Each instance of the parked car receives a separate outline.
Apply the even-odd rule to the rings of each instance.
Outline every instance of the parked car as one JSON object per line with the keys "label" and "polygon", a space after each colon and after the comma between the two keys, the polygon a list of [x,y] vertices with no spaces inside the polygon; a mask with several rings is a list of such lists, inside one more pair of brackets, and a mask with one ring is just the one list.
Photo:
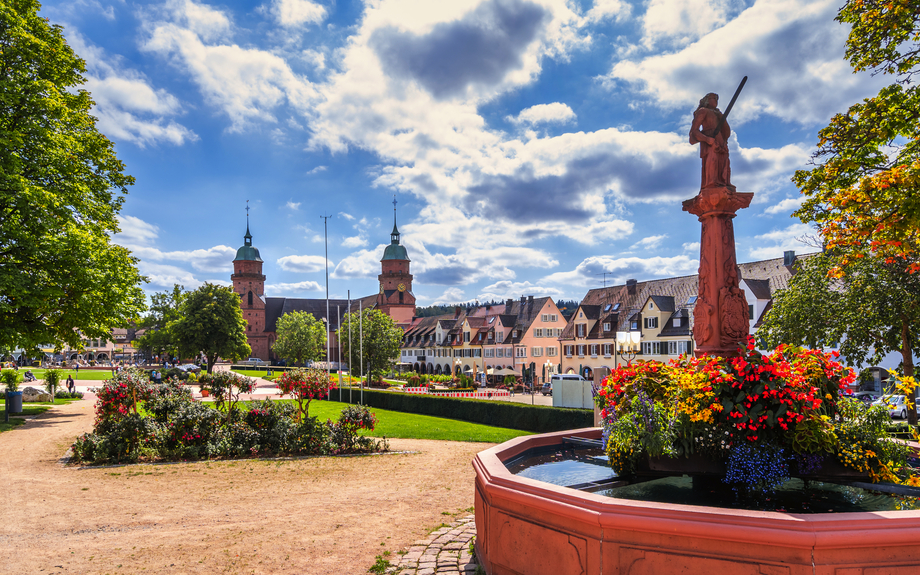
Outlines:
{"label": "parked car", "polygon": [[189,372],[196,373],[196,374],[201,372],[201,367],[195,364],[185,364],[181,365],[177,365],[176,368],[183,371]]}
{"label": "parked car", "polygon": [[896,416],[902,419],[906,419],[907,415],[907,405],[905,395],[885,395],[872,403],[873,406],[880,405],[887,408],[891,417],[895,417]]}
{"label": "parked car", "polygon": [[246,360],[238,363],[240,365],[253,366],[263,366],[268,363],[256,357],[251,357]]}
{"label": "parked car", "polygon": [[853,394],[853,398],[858,399],[862,401],[867,404],[870,404],[878,399],[882,395],[878,392],[872,391],[861,391]]}

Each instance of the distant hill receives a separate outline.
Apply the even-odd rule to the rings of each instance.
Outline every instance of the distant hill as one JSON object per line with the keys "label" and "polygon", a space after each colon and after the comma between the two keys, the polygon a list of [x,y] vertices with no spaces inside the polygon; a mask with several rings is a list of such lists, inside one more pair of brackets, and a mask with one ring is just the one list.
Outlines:
{"label": "distant hill", "polygon": [[[488,301],[490,302],[462,303],[443,305],[435,305],[416,308],[416,317],[427,317],[454,313],[456,307],[467,309],[479,306],[496,305],[503,304],[505,301]],[[564,317],[568,318],[574,313],[580,302],[573,300],[561,300],[556,303]]]}

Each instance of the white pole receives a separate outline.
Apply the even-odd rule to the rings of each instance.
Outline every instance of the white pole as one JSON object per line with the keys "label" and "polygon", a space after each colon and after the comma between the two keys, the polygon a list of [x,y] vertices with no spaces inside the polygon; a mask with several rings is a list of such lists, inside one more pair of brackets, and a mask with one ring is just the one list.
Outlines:
{"label": "white pole", "polygon": [[[329,216],[323,216],[324,222],[325,259],[326,302],[326,334],[327,338],[326,347],[326,356],[327,382],[331,379],[331,374],[329,332],[330,320],[329,291],[328,256],[328,244],[327,221]],[[327,400],[331,400],[331,390],[327,392]]]}
{"label": "white pole", "polygon": [[[338,374],[340,395],[339,399],[340,403],[342,399],[342,385],[341,360],[342,346],[341,341],[342,339],[339,335],[338,340],[338,353],[337,372]],[[340,332],[341,330],[341,324],[340,305],[337,305],[337,325]]]}
{"label": "white pole", "polygon": [[352,366],[353,344],[351,332],[351,322],[352,318],[351,309],[350,290],[348,290],[348,306],[347,310],[348,316],[348,339],[349,343],[348,346],[349,356],[348,360],[349,370],[349,404],[351,404],[352,399],[352,395],[351,391],[352,387],[351,383],[352,373]]}
{"label": "white pole", "polygon": [[[364,378],[363,366],[364,368],[363,345],[363,311],[362,309],[363,301],[359,300],[359,327],[360,349],[360,361],[361,377]],[[364,381],[362,378],[361,383],[360,404],[363,405],[363,399]]]}

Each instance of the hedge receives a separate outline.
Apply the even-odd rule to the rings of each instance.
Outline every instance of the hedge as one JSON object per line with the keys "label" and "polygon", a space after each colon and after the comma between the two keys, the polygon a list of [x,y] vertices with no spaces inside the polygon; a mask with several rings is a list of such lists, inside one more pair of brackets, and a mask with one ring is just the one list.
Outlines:
{"label": "hedge", "polygon": [[[593,412],[589,410],[536,406],[504,401],[464,399],[364,389],[364,405],[382,409],[441,417],[474,423],[541,433],[583,428],[593,426]],[[360,390],[352,388],[351,393],[351,403],[358,403],[361,396]],[[348,388],[342,388],[341,393],[341,401],[349,403]],[[330,400],[339,401],[339,390],[332,390]]]}

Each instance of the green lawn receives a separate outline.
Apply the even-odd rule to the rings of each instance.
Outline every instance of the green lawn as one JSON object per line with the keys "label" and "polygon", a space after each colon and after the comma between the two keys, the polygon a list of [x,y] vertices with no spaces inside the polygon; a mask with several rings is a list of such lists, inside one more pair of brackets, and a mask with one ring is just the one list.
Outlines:
{"label": "green lawn", "polygon": [[272,370],[272,375],[267,377],[265,369],[248,369],[246,370],[231,370],[233,372],[247,377],[260,378],[272,381],[279,377],[283,374],[283,370]]}
{"label": "green lawn", "polygon": [[[93,370],[81,369],[78,374],[75,369],[59,369],[62,384],[66,381],[68,375],[71,375],[75,380],[86,381],[100,381],[110,379],[112,375],[111,369],[101,370]],[[47,370],[39,368],[32,368],[31,371],[38,379],[44,379],[44,375]],[[20,388],[29,385],[25,382],[20,382]],[[24,369],[20,369],[20,373],[24,373]],[[62,389],[65,387],[62,385]]]}
{"label": "green lawn", "polygon": [[[498,443],[531,433],[523,431],[466,422],[436,417],[371,408],[371,411],[377,415],[378,424],[372,435],[378,437],[458,441]],[[336,420],[341,412],[348,404],[332,401],[313,400],[310,405],[310,415],[322,420],[329,419]]]}

